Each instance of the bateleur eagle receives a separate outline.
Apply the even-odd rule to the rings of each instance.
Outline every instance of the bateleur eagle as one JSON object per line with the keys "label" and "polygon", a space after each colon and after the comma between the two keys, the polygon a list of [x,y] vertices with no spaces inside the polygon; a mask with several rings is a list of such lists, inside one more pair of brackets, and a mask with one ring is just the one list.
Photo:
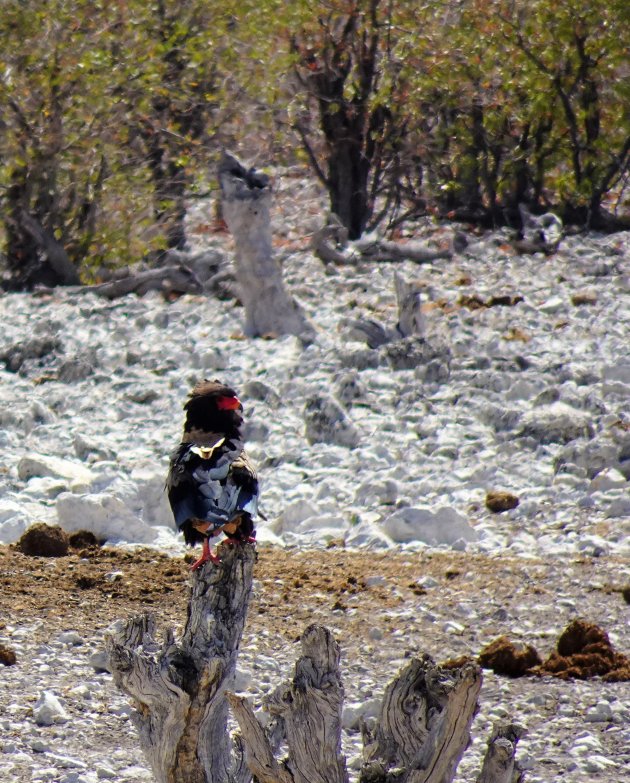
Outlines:
{"label": "bateleur eagle", "polygon": [[245,452],[241,431],[243,407],[235,391],[217,380],[204,380],[195,385],[184,407],[186,414],[182,441],[171,457],[167,483],[168,497],[177,526],[183,533],[186,543],[191,546],[201,542],[203,546],[201,557],[192,564],[192,571],[207,561],[220,562],[209,546],[209,539],[223,532],[231,542],[254,542],[254,518],[257,513],[257,503],[259,487],[256,473]]}

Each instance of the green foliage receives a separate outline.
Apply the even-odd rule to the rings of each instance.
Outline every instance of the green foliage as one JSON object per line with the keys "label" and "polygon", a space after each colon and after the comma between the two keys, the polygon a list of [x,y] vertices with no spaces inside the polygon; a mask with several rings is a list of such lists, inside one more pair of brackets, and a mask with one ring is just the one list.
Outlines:
{"label": "green foliage", "polygon": [[0,20],[0,200],[4,246],[15,285],[24,286],[59,274],[50,258],[64,256],[88,280],[100,266],[128,263],[182,243],[186,199],[200,187],[207,187],[211,162],[221,144],[244,144],[249,155],[263,148],[289,160],[307,161],[329,191],[332,206],[354,236],[383,220],[430,208],[481,219],[499,220],[519,203],[561,209],[570,218],[597,225],[609,192],[622,192],[630,161],[630,81],[627,72],[630,47],[630,7],[625,0],[565,0],[516,3],[512,0],[444,0],[423,4],[408,0],[170,0],[105,2],[101,0],[4,0]]}

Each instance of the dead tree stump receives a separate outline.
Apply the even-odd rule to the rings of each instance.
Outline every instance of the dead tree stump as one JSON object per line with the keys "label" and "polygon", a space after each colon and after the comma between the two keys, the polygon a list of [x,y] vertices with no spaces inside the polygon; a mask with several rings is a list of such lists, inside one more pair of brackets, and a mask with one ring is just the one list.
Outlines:
{"label": "dead tree stump", "polygon": [[424,316],[422,312],[421,292],[418,283],[405,281],[399,274],[395,272],[394,283],[398,308],[398,321],[394,328],[390,328],[372,319],[347,319],[342,322],[353,339],[365,341],[370,348],[378,348],[389,343],[409,337],[423,337],[426,327]]}
{"label": "dead tree stump", "polygon": [[245,167],[233,154],[225,152],[220,162],[218,171],[222,197],[222,212],[236,244],[235,270],[241,298],[245,311],[245,334],[250,337],[291,334],[299,336],[306,342],[312,341],[314,332],[301,309],[285,289],[280,266],[273,254],[270,212],[271,190],[269,179],[265,174]]}
{"label": "dead tree stump", "polygon": [[[359,774],[358,783],[448,783],[453,780],[459,762],[470,740],[470,727],[475,714],[482,680],[481,669],[472,663],[450,670],[440,669],[428,656],[412,660],[386,688],[377,725],[373,733],[364,728],[364,764]],[[231,694],[229,698],[236,719],[241,729],[247,763],[259,783],[348,783],[349,778],[344,758],[341,754],[341,715],[343,692],[339,669],[339,648],[327,629],[314,625],[306,630],[302,638],[303,656],[298,660],[292,682],[278,688],[267,704],[267,709],[283,728],[288,754],[284,761],[277,760],[274,746],[278,744],[277,725],[274,743],[256,718],[247,700]]]}
{"label": "dead tree stump", "polygon": [[222,560],[219,566],[208,564],[193,573],[193,581],[187,621],[181,641],[176,643],[172,629],[167,630],[161,643],[156,640],[155,618],[148,613],[128,620],[122,629],[105,640],[116,686],[130,696],[136,710],[134,718],[139,734],[141,746],[159,783],[231,783],[240,779],[238,754],[233,754],[228,727],[228,706],[226,691],[231,685],[251,592],[255,550],[250,544],[222,548]]}
{"label": "dead tree stump", "polygon": [[[278,687],[266,704],[272,719],[265,729],[247,700],[229,692],[251,592],[255,554],[251,545],[223,547],[220,565],[208,564],[194,573],[188,616],[182,639],[178,643],[169,629],[161,643],[156,640],[155,620],[150,613],[133,618],[106,639],[114,681],[132,699],[141,746],[159,783],[250,783],[253,774],[258,783],[350,783],[346,760],[341,749],[343,688],[340,671],[340,650],[329,629],[314,624],[308,627],[302,637],[302,652],[291,681]],[[363,728],[364,760],[357,783],[451,783],[469,740],[482,680],[481,667],[469,662],[455,668],[441,669],[427,655],[411,661],[386,688],[375,728]],[[512,723],[494,729],[477,783],[519,783],[522,777],[513,757],[522,730]],[[229,705],[242,733],[232,740],[228,728]],[[278,758],[279,748],[286,747],[286,758]]]}

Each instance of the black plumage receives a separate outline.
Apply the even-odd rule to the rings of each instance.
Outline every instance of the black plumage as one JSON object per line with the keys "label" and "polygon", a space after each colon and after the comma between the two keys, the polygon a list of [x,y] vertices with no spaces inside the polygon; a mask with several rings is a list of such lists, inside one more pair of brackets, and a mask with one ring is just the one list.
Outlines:
{"label": "black plumage", "polygon": [[259,487],[256,472],[245,452],[241,431],[242,407],[235,390],[217,380],[212,381],[204,380],[194,387],[184,407],[186,414],[182,441],[171,457],[167,486],[169,500],[177,526],[182,531],[186,543],[192,546],[200,542],[204,545],[201,558],[192,565],[194,569],[207,560],[218,560],[209,548],[209,538],[225,533],[231,541],[253,541]]}

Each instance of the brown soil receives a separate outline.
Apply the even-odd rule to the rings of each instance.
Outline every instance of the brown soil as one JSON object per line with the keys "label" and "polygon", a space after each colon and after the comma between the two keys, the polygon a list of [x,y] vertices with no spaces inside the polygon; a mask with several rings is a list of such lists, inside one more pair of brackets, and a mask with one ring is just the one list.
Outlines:
{"label": "brown soil", "polygon": [[[368,553],[335,548],[324,550],[277,549],[259,544],[254,590],[244,642],[255,638],[260,648],[278,649],[295,642],[311,622],[323,623],[335,632],[350,662],[354,649],[385,648],[390,660],[420,650],[439,660],[460,655],[476,655],[498,635],[513,636],[512,628],[522,624],[524,603],[528,606],[529,636],[518,643],[533,644],[546,658],[569,619],[554,603],[558,595],[575,603],[589,620],[610,628],[609,602],[624,604],[620,588],[610,583],[611,566],[592,559],[547,563],[452,552],[426,554]],[[70,628],[89,638],[97,636],[115,620],[148,610],[155,613],[159,622],[180,629],[185,620],[190,576],[186,561],[146,549],[127,551],[93,546],[58,558],[26,556],[13,546],[0,546],[0,626],[23,625],[42,619],[46,622],[34,625],[33,642],[45,641]],[[417,581],[430,576],[436,583],[426,589]],[[476,618],[470,621],[461,612],[462,606]],[[627,630],[617,627],[616,634],[627,637]],[[454,629],[444,624],[451,620],[456,624]]]}

